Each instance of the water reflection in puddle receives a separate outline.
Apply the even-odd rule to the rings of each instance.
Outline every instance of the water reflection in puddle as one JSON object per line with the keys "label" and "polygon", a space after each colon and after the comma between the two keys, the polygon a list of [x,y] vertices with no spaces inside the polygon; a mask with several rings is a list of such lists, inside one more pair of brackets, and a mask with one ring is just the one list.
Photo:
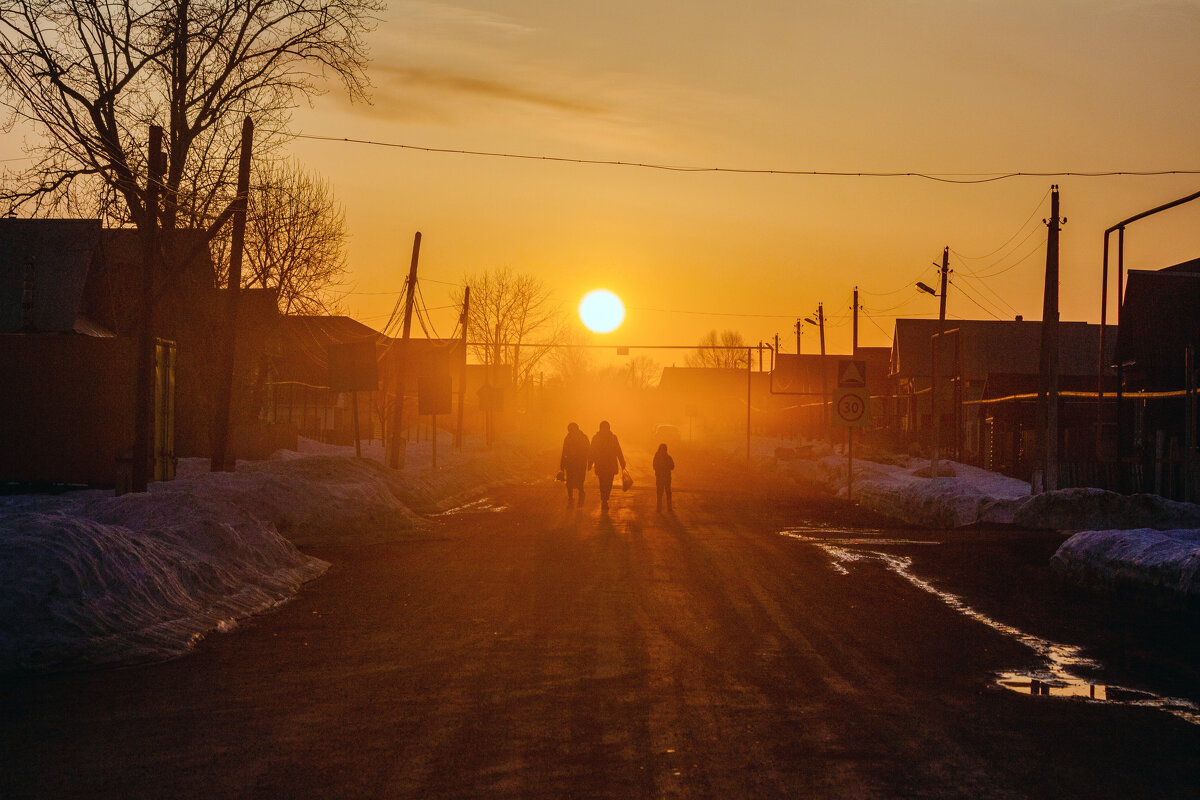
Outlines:
{"label": "water reflection in puddle", "polygon": [[448,516],[466,513],[491,513],[507,511],[509,507],[505,505],[496,505],[492,503],[490,498],[482,498],[439,513],[430,515],[436,517]]}
{"label": "water reflection in puddle", "polygon": [[1005,672],[996,676],[997,685],[1010,691],[1038,696],[1069,698],[1131,706],[1156,708],[1200,726],[1200,707],[1188,700],[1163,697],[1147,692],[1094,683],[1071,673],[1070,667],[1101,669],[1100,664],[1084,656],[1080,647],[1060,644],[1029,634],[973,609],[961,597],[938,589],[912,572],[912,560],[904,556],[860,548],[890,545],[937,545],[939,542],[887,538],[879,531],[845,530],[817,528],[794,528],[781,531],[782,535],[813,545],[830,556],[832,568],[840,574],[848,575],[850,563],[871,561],[880,563],[916,587],[938,598],[953,610],[1024,644],[1040,656],[1046,662],[1043,669],[1024,672]]}

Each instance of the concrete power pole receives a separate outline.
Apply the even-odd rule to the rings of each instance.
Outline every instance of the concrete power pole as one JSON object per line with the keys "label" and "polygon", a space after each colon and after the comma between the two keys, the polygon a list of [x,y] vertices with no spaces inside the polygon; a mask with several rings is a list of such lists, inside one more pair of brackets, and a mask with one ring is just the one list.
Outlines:
{"label": "concrete power pole", "polygon": [[[932,436],[933,440],[930,470],[930,478],[938,478],[940,447],[940,417],[938,412],[937,395],[937,350],[931,339],[931,384],[930,391]],[[939,316],[939,323],[938,330],[939,336],[945,332],[946,306],[949,267],[948,254],[948,245],[943,250],[943,257],[940,269]]]}
{"label": "concrete power pole", "polygon": [[1048,226],[1042,330],[1041,334],[1039,410],[1040,434],[1043,440],[1043,489],[1049,492],[1058,488],[1058,415],[1059,349],[1059,242],[1060,222],[1066,222],[1059,219],[1059,188],[1054,184],[1051,193],[1051,217],[1044,221]]}
{"label": "concrete power pole", "polygon": [[396,400],[392,412],[391,426],[392,432],[388,448],[388,466],[394,469],[404,469],[404,448],[406,441],[402,435],[403,411],[407,365],[407,349],[410,336],[412,312],[414,301],[421,236],[420,232],[416,231],[406,288],[405,309],[399,355],[397,362],[395,385]]}

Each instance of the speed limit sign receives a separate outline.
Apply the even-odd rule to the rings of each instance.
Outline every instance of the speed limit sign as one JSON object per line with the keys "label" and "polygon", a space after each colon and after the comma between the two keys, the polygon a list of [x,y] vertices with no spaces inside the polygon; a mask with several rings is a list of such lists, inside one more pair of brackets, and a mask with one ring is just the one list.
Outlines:
{"label": "speed limit sign", "polygon": [[839,388],[834,392],[833,423],[838,426],[845,427],[867,427],[870,421],[869,406],[869,396],[865,388]]}

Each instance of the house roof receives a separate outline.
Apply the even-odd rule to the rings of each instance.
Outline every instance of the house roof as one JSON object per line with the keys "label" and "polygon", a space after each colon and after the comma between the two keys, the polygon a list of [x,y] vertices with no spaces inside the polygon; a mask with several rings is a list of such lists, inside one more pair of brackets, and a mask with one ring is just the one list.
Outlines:
{"label": "house roof", "polygon": [[1159,270],[1165,272],[1179,272],[1200,273],[1200,258],[1197,258]]}
{"label": "house roof", "polygon": [[1132,366],[1147,383],[1147,388],[1183,388],[1185,350],[1190,344],[1196,353],[1200,353],[1200,273],[1171,269],[1155,271],[1130,270],[1120,313],[1120,330],[1116,354],[1121,363]]}
{"label": "house roof", "polygon": [[[946,331],[958,330],[963,379],[984,381],[990,373],[1037,374],[1039,370],[1042,322],[1019,320],[948,320],[943,324]],[[929,319],[897,319],[891,357],[891,374],[902,378],[928,378],[931,374],[931,336],[937,333],[942,322]],[[1059,371],[1061,375],[1095,375],[1098,364],[1100,326],[1081,322],[1059,322]],[[1113,363],[1111,355],[1115,352],[1115,330],[1110,330],[1106,337],[1106,365]],[[953,353],[953,338],[945,337],[946,354]]]}
{"label": "house roof", "polygon": [[324,385],[328,382],[329,364],[329,349],[331,345],[346,344],[373,340],[381,350],[390,340],[381,333],[347,316],[303,315],[283,315],[279,319],[283,351],[283,361],[280,367],[280,379],[306,382],[315,385]]}
{"label": "house roof", "polygon": [[[96,256],[101,227],[99,220],[55,219],[22,219],[0,218],[0,332],[89,332],[96,327],[94,322],[79,322],[83,292],[89,270]],[[32,305],[28,312],[25,305],[27,286]]]}

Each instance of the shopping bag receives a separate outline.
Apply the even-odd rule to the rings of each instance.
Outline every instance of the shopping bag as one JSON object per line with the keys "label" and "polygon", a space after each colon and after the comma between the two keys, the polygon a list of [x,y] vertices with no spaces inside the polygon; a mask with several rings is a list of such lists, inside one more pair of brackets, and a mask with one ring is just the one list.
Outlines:
{"label": "shopping bag", "polygon": [[560,482],[565,481],[565,470],[560,469],[556,475],[555,480]]}
{"label": "shopping bag", "polygon": [[633,480],[628,471],[623,469],[621,473],[621,486],[623,491],[627,491],[633,486]]}

